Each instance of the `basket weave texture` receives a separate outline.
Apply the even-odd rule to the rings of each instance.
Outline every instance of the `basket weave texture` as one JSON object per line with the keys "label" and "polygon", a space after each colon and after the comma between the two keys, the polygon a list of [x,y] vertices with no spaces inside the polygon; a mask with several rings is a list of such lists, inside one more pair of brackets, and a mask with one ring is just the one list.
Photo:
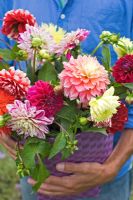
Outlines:
{"label": "basket weave texture", "polygon": [[[113,147],[113,135],[108,135],[108,136],[98,133],[86,132],[88,133],[83,133],[77,134],[78,143],[78,147],[79,149],[71,156],[65,161],[69,162],[79,163],[84,162],[97,162],[102,164],[108,158],[112,151]],[[37,200],[77,200],[83,198],[96,197],[99,195],[100,191],[100,187],[96,187],[92,189],[82,193],[76,196],[64,197],[53,197],[45,196],[38,194],[38,196]],[[57,155],[54,159],[50,160],[45,160],[45,163],[50,171],[51,171],[51,174],[56,176],[60,176],[67,175],[56,171],[56,167],[55,169],[56,164],[62,162],[61,157],[60,155]]]}

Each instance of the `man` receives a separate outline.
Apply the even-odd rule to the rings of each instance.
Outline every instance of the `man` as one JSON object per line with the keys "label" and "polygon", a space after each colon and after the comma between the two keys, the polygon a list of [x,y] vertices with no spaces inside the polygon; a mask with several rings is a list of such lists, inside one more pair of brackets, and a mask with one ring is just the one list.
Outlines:
{"label": "man", "polygon": [[[82,47],[84,52],[91,52],[98,42],[98,37],[104,29],[112,32],[119,33],[123,36],[128,37],[133,39],[133,1],[131,0],[87,0],[28,0],[13,0],[13,9],[20,8],[27,9],[36,16],[38,22],[54,23],[68,31],[77,29],[78,28],[83,28],[91,30],[91,34],[88,38],[86,42],[84,42]],[[61,178],[52,176],[47,179],[46,183],[41,186],[39,193],[53,196],[65,196],[75,194],[93,187],[97,185],[103,185],[100,195],[96,200],[129,200],[130,192],[130,179],[131,159],[129,159],[133,152],[133,104],[129,108],[129,119],[122,134],[117,132],[114,143],[115,147],[111,155],[103,165],[96,163],[83,163],[79,164],[71,163],[64,163],[57,165],[57,170],[61,171],[74,173],[74,176]],[[15,157],[9,138],[5,137],[1,141],[8,149],[11,154]],[[28,182],[33,185],[35,180],[29,179]],[[89,198],[85,200],[95,200],[95,198]],[[113,62],[116,60],[115,56],[113,56]],[[101,55],[99,50],[97,56]],[[27,198],[26,200],[31,200]]]}

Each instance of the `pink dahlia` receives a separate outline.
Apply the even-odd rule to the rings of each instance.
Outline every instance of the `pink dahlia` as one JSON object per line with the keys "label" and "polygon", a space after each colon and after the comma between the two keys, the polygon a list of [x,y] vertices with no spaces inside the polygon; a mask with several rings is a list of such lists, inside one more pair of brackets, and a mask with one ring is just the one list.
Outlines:
{"label": "pink dahlia", "polygon": [[37,107],[38,109],[45,110],[46,115],[47,117],[51,117],[55,115],[61,109],[63,105],[63,99],[61,94],[57,94],[54,90],[52,86],[47,82],[41,81],[37,81],[33,87],[29,88],[27,95],[27,99],[30,101],[32,105]]}
{"label": "pink dahlia", "polygon": [[4,89],[6,91],[10,94],[16,98],[14,99],[20,99],[25,97],[23,96],[25,96],[28,89],[30,85],[30,81],[24,72],[19,70],[15,70],[14,67],[11,67],[7,70],[4,69],[0,71],[0,88]]}
{"label": "pink dahlia", "polygon": [[113,77],[115,78],[116,82],[121,83],[132,83],[133,81],[133,55],[127,55],[123,57],[122,57],[118,60],[113,68]]}
{"label": "pink dahlia", "polygon": [[47,118],[44,110],[38,110],[36,107],[32,106],[31,105],[29,101],[27,99],[24,103],[18,100],[16,100],[15,99],[14,104],[9,104],[7,105],[7,109],[9,113],[11,116],[11,118],[8,123],[8,127],[12,129],[12,131],[16,131],[18,135],[22,135],[34,137],[34,136],[40,138],[45,138],[45,133],[46,135],[49,131],[47,126],[53,123],[54,118]]}
{"label": "pink dahlia", "polygon": [[63,88],[64,88],[64,92],[65,96],[70,98],[72,100],[79,98],[82,103],[88,103],[92,97],[95,97],[103,94],[103,93],[106,89],[107,85],[109,84],[109,80],[107,71],[105,69],[98,61],[95,57],[87,56],[78,56],[77,60],[76,58],[75,60],[72,56],[69,62],[64,62],[64,69],[59,75],[60,80]]}
{"label": "pink dahlia", "polygon": [[78,45],[79,45],[79,43],[85,40],[88,36],[90,32],[91,31],[89,31],[85,29],[79,29],[75,31],[73,31],[71,32],[66,34],[64,38],[64,40],[63,38],[59,46],[59,48],[58,50],[55,51],[60,54],[61,53],[65,52],[66,50],[70,50],[74,48]]}
{"label": "pink dahlia", "polygon": [[36,19],[34,17],[29,11],[21,9],[16,9],[18,10],[14,10],[8,11],[5,15],[5,16],[3,20],[2,33],[11,38],[17,40],[19,36],[19,34],[24,32],[26,30],[25,28],[26,24],[28,24],[32,26],[34,26],[36,22]]}

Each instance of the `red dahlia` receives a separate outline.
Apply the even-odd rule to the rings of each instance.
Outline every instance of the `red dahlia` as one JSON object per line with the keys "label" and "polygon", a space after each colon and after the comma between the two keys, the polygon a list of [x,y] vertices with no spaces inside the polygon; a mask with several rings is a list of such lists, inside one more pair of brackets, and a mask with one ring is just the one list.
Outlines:
{"label": "red dahlia", "polygon": [[47,118],[48,117],[52,117],[62,108],[63,104],[63,99],[61,94],[56,94],[53,87],[47,82],[41,81],[37,81],[34,86],[30,87],[28,91],[27,98],[31,103],[32,105],[37,107],[39,109],[45,110]]}
{"label": "red dahlia", "polygon": [[23,33],[26,29],[26,24],[28,24],[32,26],[34,26],[36,22],[36,20],[32,14],[30,14],[30,12],[26,10],[20,9],[16,9],[18,10],[14,10],[8,11],[5,15],[5,16],[3,20],[2,31],[2,33],[11,38],[17,40],[19,36],[19,33]]}
{"label": "red dahlia", "polygon": [[121,83],[132,83],[133,81],[133,55],[127,55],[123,57],[118,60],[113,68],[113,77],[115,78],[116,82]]}
{"label": "red dahlia", "polygon": [[110,133],[116,133],[118,131],[122,131],[124,129],[124,125],[125,123],[128,119],[128,110],[125,104],[124,103],[120,103],[122,104],[118,107],[117,111],[118,110],[116,114],[114,114],[111,120],[111,127],[108,127],[107,132]]}

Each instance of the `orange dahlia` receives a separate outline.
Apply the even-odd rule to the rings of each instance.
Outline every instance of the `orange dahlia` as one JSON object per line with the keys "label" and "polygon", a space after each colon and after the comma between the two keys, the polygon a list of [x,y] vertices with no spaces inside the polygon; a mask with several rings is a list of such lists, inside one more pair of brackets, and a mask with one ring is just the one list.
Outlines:
{"label": "orange dahlia", "polygon": [[2,115],[6,113],[7,111],[6,107],[8,103],[9,104],[10,104],[14,102],[15,98],[14,96],[10,95],[11,94],[6,91],[0,88],[0,115]]}

